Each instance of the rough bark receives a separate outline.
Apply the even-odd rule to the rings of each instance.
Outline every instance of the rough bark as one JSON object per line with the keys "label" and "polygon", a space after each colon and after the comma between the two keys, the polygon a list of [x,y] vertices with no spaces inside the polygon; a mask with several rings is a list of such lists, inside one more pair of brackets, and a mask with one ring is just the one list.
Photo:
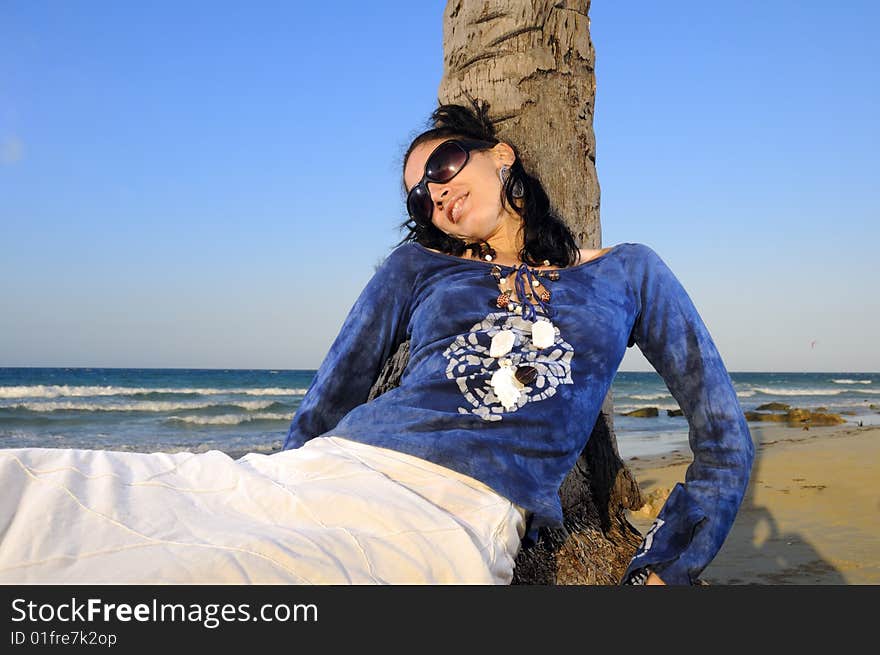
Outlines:
{"label": "rough bark", "polygon": [[[568,224],[581,247],[601,248],[599,212],[600,191],[595,168],[595,141],[592,123],[595,93],[594,52],[589,33],[589,0],[554,1],[544,0],[449,0],[444,15],[444,73],[438,96],[440,103],[467,103],[468,96],[488,101],[498,137],[516,144],[526,169],[540,178],[559,216]],[[565,527],[541,531],[537,543],[523,546],[517,558],[513,584],[617,584],[643,536],[627,521],[624,509],[638,509],[645,503],[637,483],[619,456],[613,424],[613,400],[609,391],[595,426],[583,426],[591,432],[587,445],[560,488]],[[371,392],[370,399],[396,386],[408,359],[408,342],[390,359]]]}

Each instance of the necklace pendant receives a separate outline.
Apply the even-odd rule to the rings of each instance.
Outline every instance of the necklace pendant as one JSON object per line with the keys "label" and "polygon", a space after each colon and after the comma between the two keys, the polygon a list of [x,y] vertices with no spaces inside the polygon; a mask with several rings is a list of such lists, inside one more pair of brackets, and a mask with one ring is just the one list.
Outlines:
{"label": "necklace pendant", "polygon": [[516,378],[515,371],[509,363],[506,365],[502,364],[491,376],[490,383],[496,396],[503,406],[508,411],[516,407],[523,385]]}
{"label": "necklace pendant", "polygon": [[555,326],[548,320],[538,320],[532,324],[532,341],[534,346],[539,349],[547,348],[555,343]]}
{"label": "necklace pendant", "polygon": [[502,330],[494,335],[491,340],[490,349],[490,357],[501,357],[509,353],[513,348],[515,341],[515,335],[513,331],[509,330]]}
{"label": "necklace pendant", "polygon": [[538,373],[537,369],[535,367],[528,365],[522,365],[516,368],[514,377],[522,384],[526,386],[530,385],[537,379]]}
{"label": "necklace pendant", "polygon": [[510,304],[510,291],[505,291],[498,295],[496,300],[496,304],[498,308],[502,309],[506,307]]}

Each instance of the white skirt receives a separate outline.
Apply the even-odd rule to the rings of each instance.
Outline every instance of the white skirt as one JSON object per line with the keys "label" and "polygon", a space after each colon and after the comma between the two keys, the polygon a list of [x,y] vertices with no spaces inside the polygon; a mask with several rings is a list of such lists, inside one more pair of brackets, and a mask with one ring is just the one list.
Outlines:
{"label": "white skirt", "polygon": [[331,436],[312,439],[300,448],[267,455],[251,453],[235,461],[221,452],[154,454],[91,450],[29,448],[0,450],[0,583],[58,584],[509,584],[525,526],[523,510],[479,481],[433,463],[403,453]]}

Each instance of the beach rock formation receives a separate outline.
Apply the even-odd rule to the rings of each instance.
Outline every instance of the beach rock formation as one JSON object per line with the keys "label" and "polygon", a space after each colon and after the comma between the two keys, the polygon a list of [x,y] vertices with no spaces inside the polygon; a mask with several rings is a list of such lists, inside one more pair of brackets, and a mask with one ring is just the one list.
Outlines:
{"label": "beach rock formation", "polygon": [[802,409],[794,408],[781,413],[750,411],[746,411],[745,414],[747,421],[753,421],[776,422],[786,423],[792,426],[813,426],[834,425],[845,423],[846,419],[842,418],[840,414],[819,412],[807,409]]}
{"label": "beach rock formation", "polygon": [[659,411],[657,407],[646,407],[630,411],[621,413],[621,415],[625,416],[638,417],[656,417],[659,415]]}
{"label": "beach rock formation", "polygon": [[790,405],[783,403],[773,402],[763,404],[756,408],[756,411],[768,410],[769,411],[785,411],[790,409]]}

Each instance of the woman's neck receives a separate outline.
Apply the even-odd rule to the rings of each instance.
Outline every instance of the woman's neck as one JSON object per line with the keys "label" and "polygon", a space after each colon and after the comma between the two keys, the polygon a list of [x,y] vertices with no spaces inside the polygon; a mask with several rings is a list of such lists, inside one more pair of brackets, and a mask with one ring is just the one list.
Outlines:
{"label": "woman's neck", "polygon": [[517,215],[506,214],[495,231],[487,237],[486,241],[496,254],[493,261],[502,265],[520,264],[520,253],[524,245],[523,226],[522,219]]}

